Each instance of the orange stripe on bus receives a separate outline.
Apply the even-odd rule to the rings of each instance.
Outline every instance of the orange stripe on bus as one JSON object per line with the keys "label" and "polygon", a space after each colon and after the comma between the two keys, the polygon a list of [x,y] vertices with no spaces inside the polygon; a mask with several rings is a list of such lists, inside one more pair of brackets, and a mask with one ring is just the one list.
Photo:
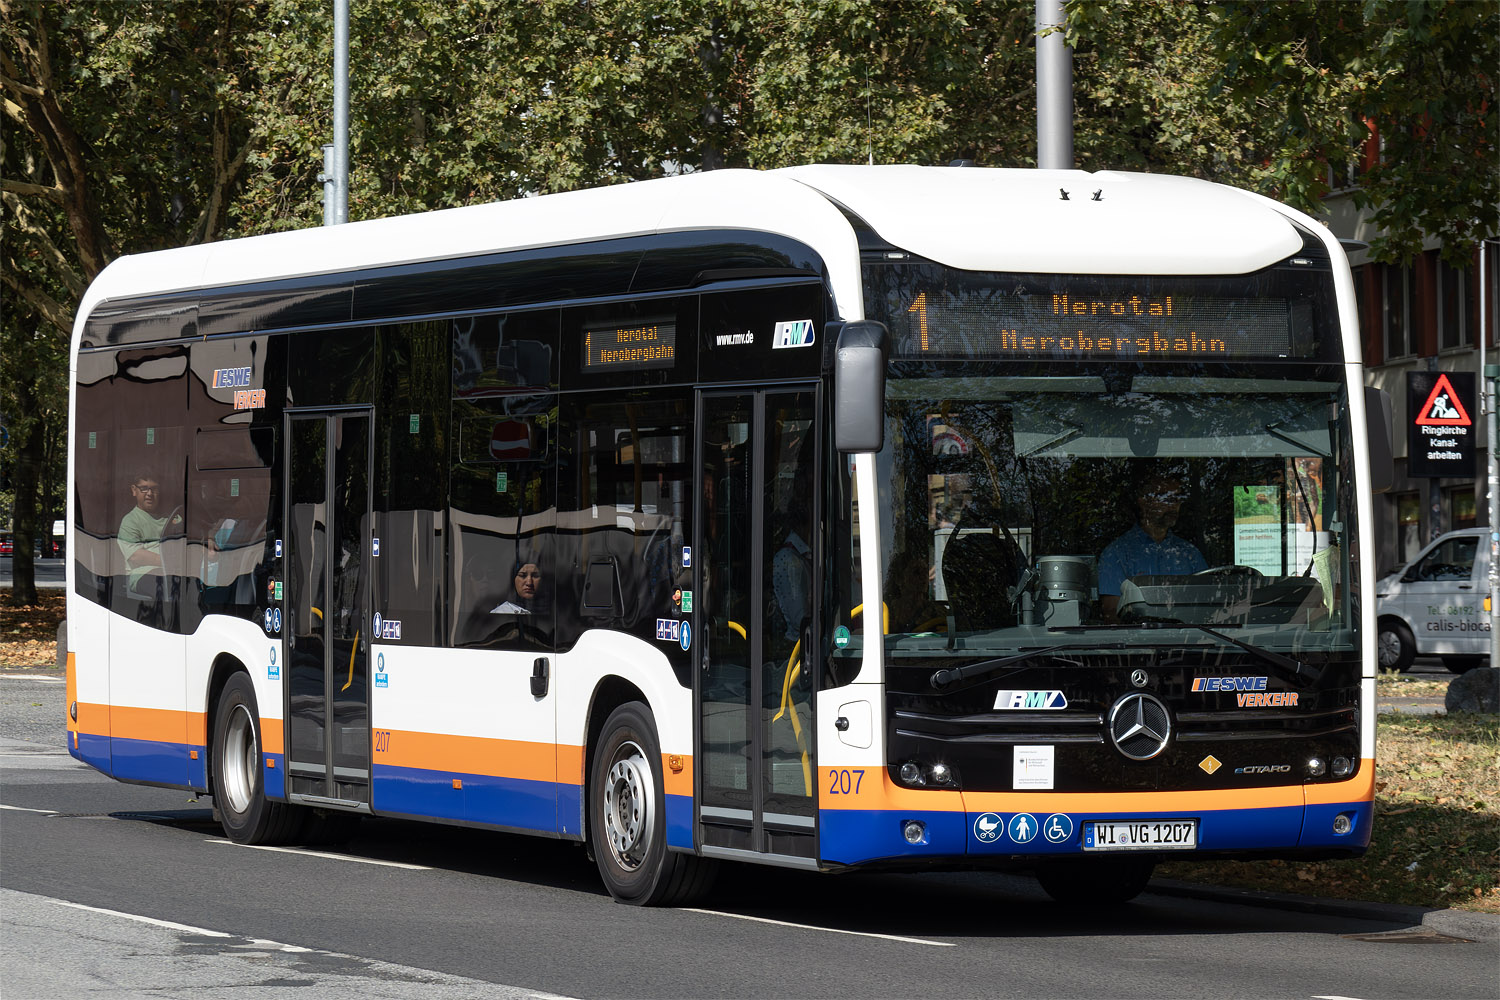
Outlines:
{"label": "orange stripe on bus", "polygon": [[500,739],[393,730],[384,744],[377,740],[374,763],[427,770],[553,782],[557,779],[558,754],[556,745]]}
{"label": "orange stripe on bus", "polygon": [[670,795],[693,796],[693,759],[690,755],[674,754],[662,754],[662,771],[664,778],[664,793]]}
{"label": "orange stripe on bus", "polygon": [[1361,760],[1360,769],[1354,778],[1341,782],[1309,784],[1305,786],[1307,804],[1337,804],[1372,800],[1374,794],[1375,760],[1366,758]]}
{"label": "orange stripe on bus", "polygon": [[76,668],[75,653],[70,651],[66,654],[65,675],[65,704],[64,708],[67,731],[77,731],[78,727],[72,716],[72,708],[76,703],[77,699],[76,690]]}
{"label": "orange stripe on bus", "polygon": [[87,703],[78,703],[79,717],[75,728],[81,733],[116,738],[180,744],[206,745],[206,717],[204,713]]}
{"label": "orange stripe on bus", "polygon": [[880,810],[885,811],[1039,812],[1102,813],[1178,812],[1285,807],[1300,807],[1307,803],[1332,803],[1368,800],[1373,790],[1373,768],[1366,761],[1365,780],[1344,783],[1233,789],[1146,792],[1138,791],[1074,793],[1040,792],[963,792],[932,789],[909,789],[890,783],[885,768],[820,768],[819,805],[822,809]]}
{"label": "orange stripe on bus", "polygon": [[262,751],[268,753],[281,754],[285,752],[283,729],[283,720],[271,718],[261,718],[261,731]]}

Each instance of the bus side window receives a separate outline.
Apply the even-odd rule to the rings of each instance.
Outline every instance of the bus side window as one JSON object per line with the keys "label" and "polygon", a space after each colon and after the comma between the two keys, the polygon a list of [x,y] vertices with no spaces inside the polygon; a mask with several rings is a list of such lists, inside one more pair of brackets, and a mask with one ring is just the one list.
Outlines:
{"label": "bus side window", "polygon": [[[690,392],[676,396],[620,403],[618,393],[587,397],[566,407],[559,441],[567,444],[560,465],[562,523],[569,527],[559,533],[558,567],[568,575],[557,586],[558,646],[570,645],[589,627],[613,628],[630,633],[662,649],[681,679],[687,677],[687,651],[657,639],[656,620],[681,617],[681,592],[691,588],[692,569],[682,567],[682,548],[690,542],[694,482]],[[612,608],[584,607],[586,576],[603,572],[613,566]]]}

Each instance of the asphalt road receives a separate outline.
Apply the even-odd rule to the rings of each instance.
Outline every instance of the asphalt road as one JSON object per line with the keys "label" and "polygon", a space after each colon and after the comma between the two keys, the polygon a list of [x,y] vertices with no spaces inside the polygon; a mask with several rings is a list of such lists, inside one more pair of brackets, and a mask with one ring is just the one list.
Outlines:
{"label": "asphalt road", "polygon": [[370,821],[339,851],[265,850],[229,845],[211,820],[210,803],[173,790],[118,784],[77,763],[63,750],[61,683],[0,676],[0,980],[6,1000],[60,996],[247,997],[336,996],[442,998],[463,996],[672,997],[1215,997],[1493,997],[1500,945],[1401,933],[1401,925],[1148,894],[1122,909],[1070,910],[1054,905],[1026,878],[985,874],[815,875],[760,868],[732,868],[712,901],[695,910],[635,909],[611,902],[579,848],[545,840],[386,820]]}
{"label": "asphalt road", "polygon": [[[61,558],[46,558],[34,560],[34,577],[38,589],[62,589],[65,585],[65,560]],[[0,557],[0,589],[9,589],[12,584],[13,560],[11,556]]]}

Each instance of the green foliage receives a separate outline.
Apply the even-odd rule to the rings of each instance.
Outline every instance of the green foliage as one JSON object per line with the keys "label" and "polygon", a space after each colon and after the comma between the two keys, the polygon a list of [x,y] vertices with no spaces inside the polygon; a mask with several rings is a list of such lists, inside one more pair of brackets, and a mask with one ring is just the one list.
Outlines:
{"label": "green foliage", "polygon": [[1360,176],[1355,204],[1372,210],[1373,258],[1391,262],[1407,260],[1422,248],[1424,236],[1441,239],[1449,262],[1466,267],[1479,238],[1498,232],[1496,74],[1500,61],[1500,5],[1491,0],[1365,0],[1361,3],[1288,0],[1224,3],[1184,3],[1177,0],[1073,0],[1068,4],[1070,37],[1078,47],[1078,82],[1080,161],[1191,174],[1260,191],[1317,216],[1328,187],[1328,166],[1339,172],[1359,158],[1374,126],[1382,146],[1379,162]]}
{"label": "green foliage", "polygon": [[[965,156],[989,166],[1025,167],[1035,162],[1034,4],[1020,0],[611,0],[358,0],[351,7],[351,220],[651,178],[711,166],[766,168],[813,162],[939,163]],[[1,403],[12,432],[6,461],[18,476],[16,510],[60,504],[61,492],[41,479],[60,474],[66,347],[75,305],[94,276],[116,255],[320,224],[320,145],[332,138],[331,17],[327,0],[132,0],[0,0],[0,86],[5,94],[3,284]],[[1071,0],[1068,31],[1075,50],[1076,159],[1084,169],[1138,169],[1194,175],[1261,191],[1316,214],[1326,189],[1326,164],[1348,163],[1376,123],[1386,148],[1381,163],[1363,175],[1357,196],[1382,232],[1373,249],[1379,260],[1407,258],[1427,235],[1443,238],[1449,260],[1463,262],[1479,234],[1496,232],[1496,96],[1500,3],[1421,0],[1190,2],[1179,0]]]}

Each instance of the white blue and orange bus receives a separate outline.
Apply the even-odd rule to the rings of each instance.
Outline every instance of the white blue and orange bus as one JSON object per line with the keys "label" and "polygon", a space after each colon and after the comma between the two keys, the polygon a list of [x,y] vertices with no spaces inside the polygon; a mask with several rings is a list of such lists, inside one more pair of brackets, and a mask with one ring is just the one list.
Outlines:
{"label": "white blue and orange bus", "polygon": [[72,754],[115,779],[207,792],[228,837],[246,844],[331,838],[362,816],[406,817],[586,843],[611,893],[630,903],[679,902],[703,891],[721,859],[812,869],[990,867],[1031,869],[1058,899],[1116,901],[1138,893],[1160,859],[1358,856],[1370,842],[1373,791],[1375,647],[1370,493],[1386,475],[1371,450],[1351,276],[1341,246],[1314,220],[1260,197],[1197,180],[1121,173],[815,165],[767,172],[725,171],[128,256],[107,267],[81,301],[72,348],[67,723]]}

